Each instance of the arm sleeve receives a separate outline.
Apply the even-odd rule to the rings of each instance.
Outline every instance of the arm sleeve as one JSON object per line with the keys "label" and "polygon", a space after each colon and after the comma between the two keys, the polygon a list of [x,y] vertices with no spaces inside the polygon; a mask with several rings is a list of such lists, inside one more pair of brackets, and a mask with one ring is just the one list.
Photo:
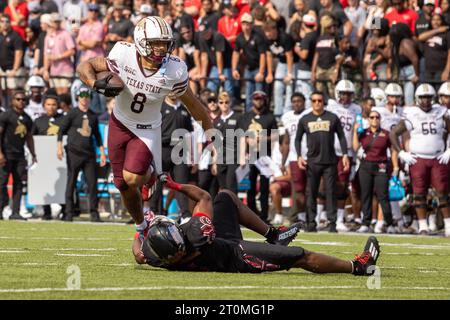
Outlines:
{"label": "arm sleeve", "polygon": [[97,147],[103,146],[103,143],[99,129],[99,125],[98,120],[99,119],[95,118],[93,127],[94,129],[93,135],[94,135],[96,141]]}
{"label": "arm sleeve", "polygon": [[295,139],[295,147],[297,154],[297,155],[301,155],[301,144],[304,133],[305,133],[303,124],[302,119],[300,119],[297,127],[297,131]]}
{"label": "arm sleeve", "polygon": [[341,123],[337,116],[334,115],[334,121],[336,133],[337,133],[343,155],[347,155],[348,151],[348,149],[345,134],[342,127]]}

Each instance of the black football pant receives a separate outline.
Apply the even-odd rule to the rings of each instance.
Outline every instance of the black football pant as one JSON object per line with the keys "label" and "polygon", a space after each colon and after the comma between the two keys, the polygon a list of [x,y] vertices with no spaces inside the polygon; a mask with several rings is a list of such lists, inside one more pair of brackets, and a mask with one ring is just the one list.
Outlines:
{"label": "black football pant", "polygon": [[336,188],[337,170],[337,164],[328,165],[324,165],[308,162],[307,171],[307,182],[306,195],[307,217],[308,229],[312,230],[316,228],[317,226],[315,219],[317,214],[317,198],[322,175],[324,178],[326,193],[326,200],[327,216],[331,225],[335,225],[337,216],[337,201],[335,192]]}
{"label": "black football pant", "polygon": [[[370,226],[372,218],[372,202],[374,191],[382,209],[384,220],[387,226],[392,225],[392,215],[388,192],[389,174],[386,172],[379,172],[379,165],[376,163],[366,161],[362,161],[358,171],[361,193],[361,198],[363,217],[363,225]],[[384,166],[384,171],[387,171],[386,166]]]}
{"label": "black football pant", "polygon": [[[171,157],[172,148],[162,146],[162,170],[169,173],[175,182],[182,184],[185,184],[189,182],[189,169],[188,165],[184,163],[176,165],[172,162]],[[162,194],[163,188],[162,184],[158,181],[156,188],[150,199],[149,203],[151,210],[161,215],[163,211],[162,200]],[[181,216],[183,217],[190,216],[189,205],[188,198],[183,194],[179,192],[175,192],[175,198],[180,209]]]}
{"label": "black football pant", "polygon": [[221,189],[227,189],[235,193],[237,193],[237,189],[236,170],[239,166],[236,164],[224,164],[220,165],[217,165],[217,172],[218,170],[217,177],[218,183]]}
{"label": "black football pant", "polygon": [[91,214],[97,212],[98,208],[97,185],[97,176],[96,169],[97,165],[95,156],[90,156],[67,150],[67,164],[68,174],[65,197],[66,201],[66,206],[65,213],[74,217],[75,210],[74,203],[74,193],[76,189],[77,178],[81,170],[83,171],[87,186],[87,192],[89,195],[89,205]]}
{"label": "black football pant", "polygon": [[[260,173],[259,169],[254,165],[250,165],[249,179],[250,181],[250,188],[247,192],[248,207],[259,215],[261,219],[265,221],[268,217],[268,213],[269,205],[268,206],[269,198],[269,179]],[[260,199],[261,211],[257,210],[256,205],[257,183],[257,178],[259,174],[260,180]]]}
{"label": "black football pant", "polygon": [[212,199],[214,199],[217,194],[219,187],[217,179],[211,172],[211,166],[206,170],[199,170],[198,173],[198,187],[210,193]]}
{"label": "black football pant", "polygon": [[13,191],[12,214],[17,215],[20,211],[20,205],[23,189],[23,181],[27,181],[27,162],[25,158],[11,159],[6,158],[6,165],[0,168],[0,213],[8,205],[9,201],[9,197],[7,191],[7,187],[9,175],[12,174],[13,180]]}

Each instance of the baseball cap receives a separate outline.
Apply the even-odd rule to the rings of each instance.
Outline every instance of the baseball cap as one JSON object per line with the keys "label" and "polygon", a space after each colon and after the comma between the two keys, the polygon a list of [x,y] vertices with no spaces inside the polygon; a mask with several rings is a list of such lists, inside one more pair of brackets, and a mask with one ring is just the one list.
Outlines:
{"label": "baseball cap", "polygon": [[39,2],[29,2],[28,4],[28,8],[30,12],[35,13],[40,12],[42,8]]}
{"label": "baseball cap", "polygon": [[142,4],[140,7],[140,13],[148,14],[152,14],[153,12],[152,7],[150,5],[146,4]]}
{"label": "baseball cap", "polygon": [[249,23],[253,23],[253,19],[252,15],[248,13],[244,13],[241,18],[241,23],[245,23],[243,22]]}
{"label": "baseball cap", "polygon": [[226,7],[231,7],[232,5],[231,0],[223,0],[222,3],[223,6]]}
{"label": "baseball cap", "polygon": [[308,26],[314,26],[318,23],[317,22],[316,18],[312,15],[307,14],[305,15],[304,15],[302,19],[303,19],[303,23]]}
{"label": "baseball cap", "polygon": [[424,0],[424,5],[431,5],[435,6],[435,1],[433,0]]}
{"label": "baseball cap", "polygon": [[90,3],[89,5],[88,3],[88,10],[91,11],[99,11],[99,7],[98,5],[94,3]]}
{"label": "baseball cap", "polygon": [[264,91],[258,90],[257,90],[253,92],[251,96],[253,98],[259,97],[266,98],[267,96],[267,95]]}
{"label": "baseball cap", "polygon": [[217,96],[215,92],[210,92],[208,97],[207,100],[209,102],[215,101],[216,103],[217,99]]}
{"label": "baseball cap", "polygon": [[84,85],[81,85],[79,89],[77,91],[76,95],[79,96],[81,95],[79,94],[85,93],[89,93],[90,95],[91,91],[90,88]]}
{"label": "baseball cap", "polygon": [[157,3],[157,4],[164,5],[168,5],[169,3],[169,1],[167,0],[158,0]]}
{"label": "baseball cap", "polygon": [[40,21],[41,23],[50,24],[52,22],[51,17],[51,15],[49,14],[42,14],[40,17]]}
{"label": "baseball cap", "polygon": [[58,13],[51,13],[50,16],[50,20],[53,22],[58,22],[62,21],[62,16]]}

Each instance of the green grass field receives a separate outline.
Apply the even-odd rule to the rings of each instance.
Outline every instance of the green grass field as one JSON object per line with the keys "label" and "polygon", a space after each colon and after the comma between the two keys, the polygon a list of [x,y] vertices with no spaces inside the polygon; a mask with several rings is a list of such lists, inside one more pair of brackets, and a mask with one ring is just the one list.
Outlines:
{"label": "green grass field", "polygon": [[[367,285],[368,278],[349,275],[315,275],[299,269],[287,271],[259,274],[235,274],[192,272],[171,272],[146,266],[137,266],[131,254],[133,227],[120,224],[93,224],[50,222],[20,222],[0,221],[0,299],[450,299],[450,239],[430,237],[379,236],[382,253],[379,262],[381,273],[379,280],[380,289],[368,290]],[[317,251],[347,259],[351,259],[362,250],[367,237],[358,235],[301,234],[292,245],[300,245],[310,250]],[[81,290],[67,290],[67,283],[71,265],[78,265],[81,276]],[[244,238],[261,241],[261,237],[249,231],[244,231]]]}

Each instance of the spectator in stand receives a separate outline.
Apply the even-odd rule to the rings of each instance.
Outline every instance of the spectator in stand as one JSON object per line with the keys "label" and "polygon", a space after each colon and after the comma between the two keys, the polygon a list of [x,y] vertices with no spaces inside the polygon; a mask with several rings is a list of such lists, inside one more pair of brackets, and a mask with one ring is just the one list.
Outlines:
{"label": "spectator in stand", "polygon": [[367,14],[366,10],[362,8],[359,4],[359,0],[349,0],[348,3],[349,5],[344,10],[345,13],[352,25],[352,31],[349,38],[351,46],[358,49],[363,40],[362,36],[364,32],[363,31],[364,25],[366,21]]}
{"label": "spectator in stand", "polygon": [[[48,95],[44,97],[43,103],[43,107],[45,110],[45,114],[36,119],[33,125],[32,132],[33,135],[37,135],[52,136],[58,135],[62,121],[64,117],[63,115],[57,112],[58,108],[59,100],[57,96]],[[43,205],[44,214],[42,218],[44,220],[51,220],[52,218],[50,205]],[[61,205],[62,209],[61,211],[64,216],[65,205]]]}
{"label": "spectator in stand", "polygon": [[74,75],[74,66],[71,59],[75,54],[75,43],[69,32],[61,28],[62,17],[58,13],[53,13],[51,16],[51,23],[45,39],[44,54],[44,72],[43,76],[44,80],[49,81],[51,86],[55,88],[58,95],[60,94],[69,92],[72,79],[71,79]]}
{"label": "spectator in stand", "polygon": [[62,14],[65,22],[65,26],[66,30],[70,31],[70,22],[71,20],[75,20],[81,23],[85,22],[87,18],[88,14],[88,6],[86,2],[82,0],[68,0],[64,3],[63,8],[63,12]]}
{"label": "spectator in stand", "polygon": [[[12,215],[8,218],[11,220],[27,220],[19,214],[22,195],[23,181],[26,181],[27,167],[27,161],[25,157],[25,144],[26,144],[32,156],[33,163],[36,163],[36,158],[33,138],[31,132],[33,123],[30,117],[24,111],[26,103],[26,94],[21,90],[15,92],[12,97],[12,102],[9,110],[1,113],[0,118],[0,190],[5,190],[9,179],[10,174],[12,174],[13,180],[13,194]],[[5,197],[5,192],[0,192],[0,211],[1,213],[10,200]]]}
{"label": "spectator in stand", "polygon": [[25,40],[25,31],[28,24],[29,12],[27,2],[23,0],[8,0],[8,7],[5,8],[4,13],[10,17],[11,25],[14,31],[18,33],[23,40]]}
{"label": "spectator in stand", "polygon": [[[293,49],[294,43],[291,37],[287,33],[277,30],[277,25],[275,21],[269,20],[264,27],[265,35],[268,41],[267,62],[267,72],[266,83],[271,84],[275,78],[273,89],[274,115],[278,118],[288,111],[290,106],[290,99],[293,90],[292,79],[295,72],[294,65]],[[273,74],[273,66],[276,65],[275,71]]]}
{"label": "spectator in stand", "polygon": [[195,95],[198,91],[198,87],[201,74],[200,52],[199,47],[199,35],[191,29],[189,25],[182,25],[180,28],[180,37],[177,44],[178,50],[178,55],[182,60],[186,62],[189,71],[190,87]]}
{"label": "spectator in stand", "polygon": [[418,45],[420,53],[420,81],[427,81],[425,77],[425,68],[424,45],[424,41],[419,39],[420,35],[425,32],[431,29],[431,17],[435,9],[435,4],[434,0],[424,0],[422,4],[421,10],[415,24],[415,36],[418,41]]}
{"label": "spectator in stand", "polygon": [[30,13],[28,23],[28,27],[29,27],[38,35],[41,30],[40,27],[40,18],[42,10],[42,8],[39,3],[40,2],[29,2],[28,5],[29,11]]}
{"label": "spectator in stand", "polygon": [[[24,43],[18,33],[11,28],[11,22],[9,16],[5,14],[0,14],[0,76],[6,76],[6,88],[2,88],[7,90],[7,97],[11,97],[13,90],[17,88],[23,88],[25,82],[24,73],[25,71],[23,67]],[[5,106],[10,102],[4,101]]]}
{"label": "spectator in stand", "polygon": [[330,98],[334,97],[334,88],[339,75],[339,70],[344,58],[342,57],[337,58],[338,51],[337,34],[337,26],[333,17],[326,14],[320,19],[321,33],[317,40],[316,47],[311,69],[311,79],[312,83],[315,83],[316,89],[322,92],[326,93],[326,97]]}
{"label": "spectator in stand", "polygon": [[[137,7],[136,6],[136,2],[135,0],[134,5],[135,9],[130,19],[133,24],[135,25],[142,19],[148,16],[150,16],[154,14],[154,11],[151,5],[149,4],[144,3]],[[139,1],[137,2],[141,2],[143,1]]]}
{"label": "spectator in stand", "polygon": [[[391,70],[388,64],[390,57],[390,51],[388,45],[389,24],[387,20],[383,18],[381,18],[379,25],[374,23],[372,28],[369,32],[368,38],[365,50],[365,55],[363,59],[363,69],[365,72],[365,79],[371,80],[384,79],[391,80]],[[372,83],[369,84],[370,88],[378,86],[382,89],[387,85],[385,82]]]}
{"label": "spectator in stand", "polygon": [[[59,106],[58,113],[60,113],[65,116],[72,108],[72,100],[70,94],[66,93],[68,94],[64,94],[58,95],[59,101],[60,101]],[[50,95],[50,90],[52,89],[50,89],[47,91],[47,95]],[[56,95],[56,92],[53,93]]]}
{"label": "spectator in stand", "polygon": [[257,5],[251,12],[251,14],[254,20],[253,26],[253,30],[257,32],[266,40],[264,32],[264,27],[267,21],[265,7]]}
{"label": "spectator in stand", "polygon": [[449,78],[450,68],[450,36],[449,27],[444,24],[443,16],[439,14],[433,14],[431,20],[431,30],[422,32],[417,39],[423,42],[423,53],[425,61],[425,81],[432,84],[437,88],[441,80],[446,82]]}
{"label": "spectator in stand", "polygon": [[222,33],[230,44],[234,50],[235,44],[237,37],[242,31],[237,9],[237,8],[232,5],[231,0],[224,0],[222,4],[222,9],[221,11],[223,15],[218,22],[218,32]]}
{"label": "spectator in stand", "polygon": [[81,62],[88,60],[88,59],[100,56],[104,56],[104,51],[102,46],[104,34],[103,31],[103,26],[101,22],[98,18],[99,8],[97,4],[88,4],[88,14],[86,22],[81,26],[79,34],[76,40],[78,50],[81,52],[80,61]]}
{"label": "spectator in stand", "polygon": [[358,48],[351,46],[350,38],[344,36],[339,42],[339,52],[338,57],[343,56],[344,60],[341,66],[341,78],[351,80],[355,85],[355,96],[359,99],[361,96],[361,85],[363,78],[361,72],[361,68],[359,56],[358,52]]}
{"label": "spectator in stand", "polygon": [[313,10],[310,9],[310,7],[306,1],[307,0],[294,0],[293,3],[291,10],[292,11],[288,26],[289,31],[295,22],[302,22],[305,15],[313,16],[316,20],[317,18],[317,13]]}
{"label": "spectator in stand", "polygon": [[252,29],[253,19],[250,14],[247,13],[242,16],[241,21],[243,32],[238,36],[232,58],[233,79],[240,80],[241,76],[238,68],[240,56],[241,55],[245,58],[246,64],[243,77],[246,82],[246,110],[249,111],[252,107],[252,100],[251,96],[254,91],[264,91],[264,79],[266,64],[266,46],[265,41],[262,36],[261,36]]}
{"label": "spectator in stand", "polygon": [[[233,88],[232,82],[231,63],[231,58],[233,50],[228,42],[222,34],[214,30],[209,24],[209,22],[204,21],[202,25],[199,28],[200,32],[199,43],[201,67],[201,77],[207,77],[211,79],[207,83],[207,87],[213,92],[217,94],[222,82],[224,85],[224,90],[227,92],[232,92]],[[207,73],[209,69],[209,74]]]}
{"label": "spectator in stand", "polygon": [[298,40],[295,45],[294,51],[296,56],[298,57],[297,72],[296,92],[302,92],[305,98],[307,107],[311,106],[310,96],[313,91],[310,81],[312,75],[311,70],[313,60],[315,53],[316,44],[318,36],[318,32],[315,30],[317,23],[315,16],[308,14],[303,16],[302,21],[302,27],[304,31],[304,37]]}
{"label": "spectator in stand", "polygon": [[28,74],[32,74],[32,72],[35,66],[35,58],[34,60],[35,51],[37,47],[37,34],[29,27],[27,27],[26,32],[26,42],[24,56],[24,63],[25,73]]}
{"label": "spectator in stand", "polygon": [[219,19],[219,15],[214,9],[212,0],[202,0],[202,8],[201,12],[202,12],[198,21],[200,26],[201,25],[205,23],[205,22],[215,30],[217,30],[218,21]]}
{"label": "spectator in stand", "polygon": [[185,5],[185,9],[186,13],[193,17],[196,20],[200,13],[201,7],[201,1],[199,0],[186,0],[184,1]]}
{"label": "spectator in stand", "polygon": [[277,0],[271,0],[271,2],[274,8],[278,13],[280,17],[278,23],[279,29],[286,31],[287,31],[288,21],[289,23],[290,17],[290,6],[292,2],[293,1]]}
{"label": "spectator in stand", "polygon": [[353,29],[352,22],[350,21],[340,5],[333,2],[333,0],[319,0],[322,7],[319,11],[319,17],[323,18],[324,14],[329,14],[333,17],[338,33],[336,33],[340,36],[350,36]]}
{"label": "spectator in stand", "polygon": [[408,0],[392,0],[392,5],[391,9],[387,11],[384,17],[386,19],[389,21],[389,25],[391,28],[393,24],[403,23],[407,25],[412,33],[413,35],[415,32],[415,23],[418,18],[418,14],[413,10],[408,8]]}
{"label": "spectator in stand", "polygon": [[131,21],[124,18],[123,13],[124,5],[114,5],[112,12],[112,18],[108,20],[107,24],[107,28],[106,35],[104,41],[107,43],[106,52],[107,55],[117,41],[124,41],[133,42],[133,36],[134,26]]}
{"label": "spectator in stand", "polygon": [[390,59],[391,63],[391,69],[397,68],[398,72],[399,78],[393,80],[395,81],[399,80],[404,82],[403,87],[405,99],[405,104],[410,106],[414,104],[414,86],[419,80],[420,71],[419,66],[419,57],[417,44],[412,37],[411,31],[407,25],[402,23],[397,23],[391,27],[389,34],[389,46],[391,50],[391,55]]}
{"label": "spectator in stand", "polygon": [[163,18],[164,17],[166,12],[169,11],[170,11],[170,7],[169,0],[157,0],[156,3],[157,15]]}
{"label": "spectator in stand", "polygon": [[174,21],[173,26],[174,30],[180,31],[181,26],[189,26],[190,30],[195,30],[195,26],[193,18],[188,14],[186,13],[184,0],[174,0],[172,4],[173,8],[173,13]]}
{"label": "spectator in stand", "polygon": [[41,32],[38,37],[37,42],[37,46],[34,53],[34,63],[33,74],[43,76],[44,72],[44,62],[45,38],[49,27],[51,23],[51,18],[50,14],[43,14],[40,18],[40,24]]}
{"label": "spectator in stand", "polygon": [[60,0],[41,0],[40,3],[42,9],[42,13],[45,14],[58,13],[59,11],[58,4],[55,2],[61,3],[61,7],[62,5],[62,4]]}
{"label": "spectator in stand", "polygon": [[450,1],[448,0],[440,0],[439,3],[440,10],[442,15],[443,15],[445,22],[446,25],[450,25]]}

